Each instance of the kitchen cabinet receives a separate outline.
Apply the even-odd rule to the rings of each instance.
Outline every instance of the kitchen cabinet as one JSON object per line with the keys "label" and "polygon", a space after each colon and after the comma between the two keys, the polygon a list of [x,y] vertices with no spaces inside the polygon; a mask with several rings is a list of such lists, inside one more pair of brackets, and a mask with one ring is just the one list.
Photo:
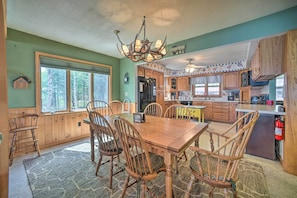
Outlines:
{"label": "kitchen cabinet", "polygon": [[165,101],[164,103],[163,114],[164,114],[168,107],[174,104],[178,104],[177,103],[174,99],[173,101]]}
{"label": "kitchen cabinet", "polygon": [[156,90],[159,91],[164,91],[164,74],[161,72],[153,71],[153,78],[157,79],[156,80]]}
{"label": "kitchen cabinet", "polygon": [[175,77],[166,77],[165,84],[165,91],[166,93],[170,93],[170,97],[176,99],[178,98],[177,83],[177,78]]}
{"label": "kitchen cabinet", "polygon": [[286,36],[284,35],[280,35],[282,36],[278,36],[270,38],[263,39],[261,40],[253,58],[251,62],[252,78],[255,81],[263,81],[272,79],[279,75],[283,73],[284,62],[285,44],[285,40]]}
{"label": "kitchen cabinet", "polygon": [[240,90],[240,101],[241,103],[245,103],[249,104],[251,101],[251,97],[254,96],[259,96],[261,93],[261,88],[263,87],[255,87],[247,86],[245,87],[241,87]]}
{"label": "kitchen cabinet", "polygon": [[213,116],[212,120],[214,121],[225,122],[229,122],[229,103],[225,102],[213,102],[212,106],[213,108]]}
{"label": "kitchen cabinet", "polygon": [[239,72],[226,72],[228,73],[223,73],[223,90],[230,90],[239,89]]}
{"label": "kitchen cabinet", "polygon": [[177,80],[177,90],[180,91],[186,91],[190,90],[190,86],[189,77],[178,77]]}
{"label": "kitchen cabinet", "polygon": [[138,67],[137,70],[138,76],[144,77],[145,75],[145,68],[141,67]]}
{"label": "kitchen cabinet", "polygon": [[153,70],[149,69],[145,69],[145,78],[154,78],[153,74]]}
{"label": "kitchen cabinet", "polygon": [[255,124],[253,131],[249,140],[246,147],[246,153],[262,157],[273,160],[276,160],[275,148],[274,127],[275,115],[267,114],[260,114],[259,118]]}

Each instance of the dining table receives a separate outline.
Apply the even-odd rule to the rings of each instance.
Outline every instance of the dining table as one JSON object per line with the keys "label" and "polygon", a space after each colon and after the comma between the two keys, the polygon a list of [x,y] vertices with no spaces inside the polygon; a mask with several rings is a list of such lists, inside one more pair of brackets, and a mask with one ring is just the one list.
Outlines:
{"label": "dining table", "polygon": [[[208,123],[199,122],[168,118],[145,115],[145,122],[134,122],[133,117],[133,113],[120,113],[122,114],[117,114],[106,116],[105,117],[110,124],[112,128],[116,129],[113,124],[114,118],[118,116],[124,118],[134,125],[147,145],[148,151],[162,156],[164,157],[164,162],[166,169],[165,179],[166,197],[169,198],[173,197],[172,183],[173,181],[172,166],[174,157],[180,155],[192,144],[196,141],[199,137],[208,127]],[[90,129],[91,149],[91,157],[94,161],[94,132]],[[84,121],[86,123],[91,123],[87,117]]]}

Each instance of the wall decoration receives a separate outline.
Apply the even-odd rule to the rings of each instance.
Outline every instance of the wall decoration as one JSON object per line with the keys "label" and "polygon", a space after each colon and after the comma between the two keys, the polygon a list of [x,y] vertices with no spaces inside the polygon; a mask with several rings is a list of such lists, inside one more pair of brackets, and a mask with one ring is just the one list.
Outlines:
{"label": "wall decoration", "polygon": [[128,71],[126,74],[125,72],[124,79],[124,83],[127,84],[129,83],[129,76]]}
{"label": "wall decoration", "polygon": [[22,75],[17,78],[13,80],[13,87],[17,89],[28,89],[29,85],[32,81],[27,77],[23,75]]}

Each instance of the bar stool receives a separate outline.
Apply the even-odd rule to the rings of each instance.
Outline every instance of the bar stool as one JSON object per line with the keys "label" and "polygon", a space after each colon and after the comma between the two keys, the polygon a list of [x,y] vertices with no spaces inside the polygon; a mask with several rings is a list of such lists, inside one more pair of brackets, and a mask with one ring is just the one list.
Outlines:
{"label": "bar stool", "polygon": [[[30,152],[35,151],[37,152],[38,156],[40,156],[40,152],[38,144],[38,140],[36,139],[35,130],[37,129],[38,125],[37,126],[39,116],[36,114],[27,114],[18,117],[12,118],[9,119],[9,125],[10,129],[9,132],[13,135],[11,143],[9,158],[10,162],[9,166],[10,165],[11,166],[13,161],[13,157],[17,150],[26,151],[26,153]],[[31,135],[27,134],[27,130],[31,132]],[[31,148],[31,150],[28,149]]]}

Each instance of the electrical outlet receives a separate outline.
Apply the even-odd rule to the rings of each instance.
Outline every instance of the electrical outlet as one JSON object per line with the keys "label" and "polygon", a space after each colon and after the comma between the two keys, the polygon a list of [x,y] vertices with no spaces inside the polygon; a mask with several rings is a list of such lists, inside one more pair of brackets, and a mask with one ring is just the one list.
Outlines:
{"label": "electrical outlet", "polygon": [[78,122],[78,126],[81,126],[81,122]]}

